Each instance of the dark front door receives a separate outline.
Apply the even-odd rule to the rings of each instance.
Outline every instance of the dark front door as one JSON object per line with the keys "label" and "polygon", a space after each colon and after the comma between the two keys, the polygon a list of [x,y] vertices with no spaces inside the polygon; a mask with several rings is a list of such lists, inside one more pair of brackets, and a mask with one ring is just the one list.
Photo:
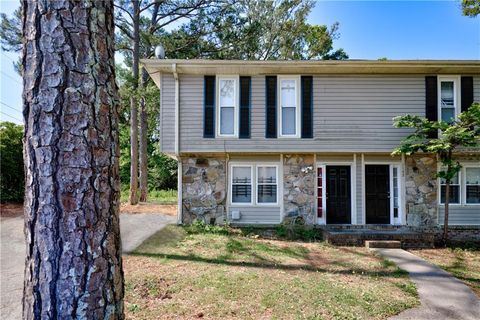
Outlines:
{"label": "dark front door", "polygon": [[365,174],[366,184],[365,188],[366,202],[366,224],[390,224],[390,188],[389,165],[365,165]]}
{"label": "dark front door", "polygon": [[326,203],[327,211],[326,220],[327,224],[351,224],[351,193],[350,166],[327,166],[326,169]]}

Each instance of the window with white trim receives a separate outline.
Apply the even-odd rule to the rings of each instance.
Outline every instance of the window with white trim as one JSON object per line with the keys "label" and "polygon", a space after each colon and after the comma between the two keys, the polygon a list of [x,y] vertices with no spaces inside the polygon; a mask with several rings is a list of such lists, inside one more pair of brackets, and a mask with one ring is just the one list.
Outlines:
{"label": "window with white trim", "polygon": [[439,98],[440,118],[441,120],[449,123],[455,120],[458,113],[458,96],[457,92],[458,88],[458,79],[454,78],[439,78]]}
{"label": "window with white trim", "polygon": [[[449,196],[449,203],[452,204],[460,204],[460,181],[459,174],[457,174],[451,181],[450,185]],[[445,203],[446,189],[445,181],[444,179],[440,179],[440,203],[443,204]]]}
{"label": "window with white trim", "polygon": [[398,175],[399,168],[395,166],[392,168],[393,178],[392,176],[393,184],[393,214],[394,218],[398,218],[399,216],[400,201],[399,200],[399,186],[400,188],[399,179],[399,173]]}
{"label": "window with white trim", "polygon": [[299,103],[299,81],[298,77],[279,77],[279,88],[280,106],[279,110],[280,114],[279,118],[280,136],[283,137],[299,137],[299,125],[300,121],[299,116],[299,112],[300,108]]}
{"label": "window with white trim", "polygon": [[480,204],[480,167],[465,167],[465,171],[466,203],[469,204]]}
{"label": "window with white trim", "polygon": [[245,204],[252,203],[252,166],[232,166],[232,175],[231,200],[232,204]]}
{"label": "window with white trim", "polygon": [[262,204],[276,204],[277,202],[277,166],[257,166],[257,203]]}
{"label": "window with white trim", "polygon": [[217,127],[219,136],[235,136],[237,133],[236,122],[238,104],[237,101],[238,88],[237,77],[219,77],[218,84],[218,111],[217,120],[219,125]]}

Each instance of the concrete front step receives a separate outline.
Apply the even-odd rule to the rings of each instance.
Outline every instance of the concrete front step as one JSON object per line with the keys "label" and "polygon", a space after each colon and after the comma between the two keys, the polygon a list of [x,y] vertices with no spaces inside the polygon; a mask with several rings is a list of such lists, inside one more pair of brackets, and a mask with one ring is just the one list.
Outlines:
{"label": "concrete front step", "polygon": [[399,241],[402,248],[433,248],[434,244],[434,234],[414,231],[406,229],[397,229],[387,230],[369,229],[365,228],[354,228],[350,229],[344,228],[329,228],[323,229],[323,239],[332,245],[345,246],[364,246],[366,241]]}
{"label": "concrete front step", "polygon": [[368,240],[370,241],[365,241],[365,246],[368,248],[398,248],[396,249],[401,248],[401,242],[399,241],[393,241],[375,240]]}

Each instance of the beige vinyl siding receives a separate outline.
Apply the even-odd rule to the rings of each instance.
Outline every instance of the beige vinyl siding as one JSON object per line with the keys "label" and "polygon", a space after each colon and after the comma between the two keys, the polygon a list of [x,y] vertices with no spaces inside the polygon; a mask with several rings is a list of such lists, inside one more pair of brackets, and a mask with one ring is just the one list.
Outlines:
{"label": "beige vinyl siding", "polygon": [[[471,205],[467,206],[463,205],[449,205],[449,225],[480,225],[480,205]],[[439,208],[438,223],[443,226],[444,218],[444,205],[440,205]]]}
{"label": "beige vinyl siding", "polygon": [[[281,219],[281,214],[279,206],[263,206],[248,207],[236,206],[230,206],[228,210],[228,218],[231,223],[236,224],[279,224]],[[231,220],[231,213],[233,210],[240,211],[241,216],[240,220]]]}
{"label": "beige vinyl siding", "polygon": [[[424,76],[408,77],[393,76],[387,77],[342,77],[314,76],[314,139],[285,138],[265,139],[265,76],[252,76],[251,139],[225,138],[203,139],[203,76],[195,75],[181,75],[180,80],[180,119],[181,125],[180,148],[181,152],[309,152],[367,152],[384,152],[392,150],[406,134],[407,130],[392,128],[392,118],[405,113],[424,115],[425,103]],[[173,78],[164,77],[164,82],[173,82]],[[173,85],[165,83],[165,89],[173,88]]]}
{"label": "beige vinyl siding", "polygon": [[175,153],[175,82],[172,74],[162,74],[162,78],[160,92],[160,151],[167,153]]}
{"label": "beige vinyl siding", "polygon": [[[180,148],[181,152],[332,152],[389,152],[409,131],[392,127],[392,117],[409,113],[424,116],[425,102],[425,92],[424,75],[404,76],[314,76],[314,139],[265,139],[265,76],[252,76],[251,135],[251,139],[225,138],[203,139],[203,75],[180,75]],[[160,123],[161,147],[164,152],[174,153],[175,110],[174,101],[174,77],[170,74],[162,74]],[[474,101],[480,101],[480,77],[474,77]]]}

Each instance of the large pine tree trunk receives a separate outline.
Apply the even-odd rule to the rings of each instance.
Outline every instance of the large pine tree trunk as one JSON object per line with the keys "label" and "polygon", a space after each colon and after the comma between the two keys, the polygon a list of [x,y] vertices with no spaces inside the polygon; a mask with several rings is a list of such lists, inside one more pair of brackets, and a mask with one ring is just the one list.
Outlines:
{"label": "large pine tree trunk", "polygon": [[138,189],[138,113],[137,100],[135,96],[138,87],[139,69],[139,55],[140,53],[139,48],[140,8],[139,0],[132,0],[133,10],[133,62],[132,66],[133,84],[133,95],[130,101],[131,105],[130,116],[131,151],[130,185],[129,203],[133,205],[138,203],[138,197],[137,193]]}
{"label": "large pine tree trunk", "polygon": [[148,137],[147,130],[148,132],[147,121],[147,110],[146,102],[143,96],[141,100],[140,121],[140,168],[140,202],[147,202],[148,188],[148,160],[147,153]]}
{"label": "large pine tree trunk", "polygon": [[31,0],[23,2],[23,23],[24,45],[23,54],[25,141],[24,150],[26,179],[25,202],[25,224],[26,250],[23,310],[23,319],[122,319],[124,290],[119,227],[118,117],[117,110],[118,100],[114,69],[114,30],[112,1],[50,1]]}

